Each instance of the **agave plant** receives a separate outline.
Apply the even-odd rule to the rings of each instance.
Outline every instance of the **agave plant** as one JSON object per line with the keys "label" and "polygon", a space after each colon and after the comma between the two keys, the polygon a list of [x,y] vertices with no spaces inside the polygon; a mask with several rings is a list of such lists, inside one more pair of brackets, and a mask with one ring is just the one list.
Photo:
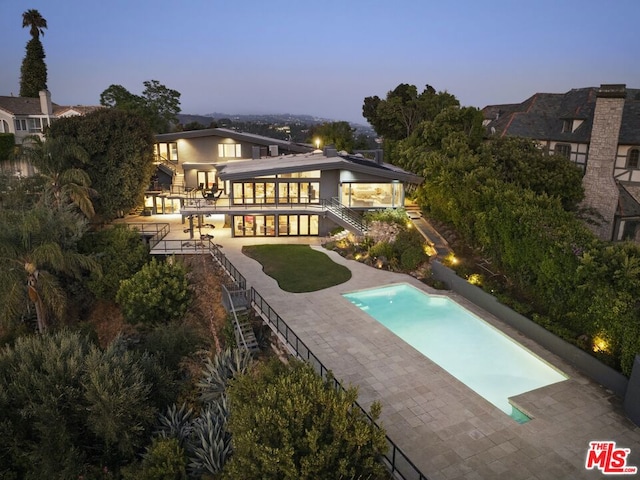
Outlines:
{"label": "agave plant", "polygon": [[168,407],[166,414],[160,414],[158,421],[159,425],[155,432],[156,435],[165,438],[174,438],[178,440],[180,446],[184,448],[193,431],[193,411],[183,403],[179,408],[175,403]]}
{"label": "agave plant", "polygon": [[227,429],[228,413],[226,395],[222,394],[217,402],[208,404],[199,417],[194,420],[192,432],[187,447],[190,462],[188,466],[189,473],[194,477],[198,477],[205,473],[216,474],[221,472],[227,459],[231,453],[231,436]]}
{"label": "agave plant", "polygon": [[252,359],[250,353],[243,349],[227,349],[216,354],[213,360],[207,359],[202,378],[197,384],[200,390],[200,400],[205,404],[216,402],[225,391],[228,381],[236,375],[244,373],[249,369]]}

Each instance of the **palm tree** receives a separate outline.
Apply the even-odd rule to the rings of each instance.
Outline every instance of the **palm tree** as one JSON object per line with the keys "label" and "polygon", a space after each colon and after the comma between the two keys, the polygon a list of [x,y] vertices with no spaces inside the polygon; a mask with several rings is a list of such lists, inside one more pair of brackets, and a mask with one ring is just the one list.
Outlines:
{"label": "palm tree", "polygon": [[94,258],[75,252],[75,245],[86,229],[86,220],[71,210],[70,206],[53,209],[38,206],[24,212],[12,210],[0,210],[0,302],[0,320],[6,323],[21,317],[30,310],[29,304],[35,308],[38,330],[41,334],[46,330],[51,316],[58,319],[62,318],[66,307],[66,295],[62,282],[62,275],[80,278],[83,271],[99,271],[99,266]]}
{"label": "palm tree", "polygon": [[29,136],[23,142],[22,152],[28,160],[38,171],[45,181],[45,189],[43,199],[44,203],[56,209],[60,208],[70,203],[76,206],[90,220],[95,214],[91,198],[97,192],[90,188],[91,181],[89,176],[85,170],[76,167],[76,165],[87,163],[88,155],[85,150],[72,140],[64,137],[50,138],[44,141],[38,136]]}
{"label": "palm tree", "polygon": [[22,16],[23,20],[22,28],[30,27],[30,32],[31,36],[35,39],[39,38],[40,34],[44,35],[44,31],[47,27],[47,21],[41,15],[38,10],[31,9],[24,12]]}

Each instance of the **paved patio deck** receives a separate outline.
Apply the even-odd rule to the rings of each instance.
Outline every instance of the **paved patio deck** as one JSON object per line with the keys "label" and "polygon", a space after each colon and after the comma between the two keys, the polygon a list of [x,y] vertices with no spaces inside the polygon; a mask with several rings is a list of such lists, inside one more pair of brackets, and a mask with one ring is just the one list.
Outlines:
{"label": "paved patio deck", "polygon": [[[282,292],[274,280],[263,273],[260,264],[240,253],[243,245],[287,241],[282,238],[231,238],[222,228],[216,228],[216,239],[229,259],[324,364],[342,381],[359,387],[359,401],[366,409],[375,399],[382,403],[381,423],[391,438],[430,480],[459,479],[537,479],[541,480],[605,478],[599,470],[587,471],[584,466],[589,442],[594,440],[615,441],[618,446],[632,449],[626,465],[640,467],[640,429],[625,417],[620,405],[620,399],[532,341],[460,297],[451,295],[457,301],[568,375],[569,380],[518,396],[516,402],[534,418],[526,424],[517,423],[342,297],[343,293],[405,281],[429,293],[434,291],[410,276],[377,270],[354,261],[349,261],[332,252],[326,252],[335,262],[347,266],[352,272],[352,278],[346,283],[317,292],[296,294]],[[316,244],[313,248],[320,248],[318,239],[291,238],[291,242]],[[184,235],[178,223],[170,235]],[[163,221],[161,217],[152,217],[156,221]]]}

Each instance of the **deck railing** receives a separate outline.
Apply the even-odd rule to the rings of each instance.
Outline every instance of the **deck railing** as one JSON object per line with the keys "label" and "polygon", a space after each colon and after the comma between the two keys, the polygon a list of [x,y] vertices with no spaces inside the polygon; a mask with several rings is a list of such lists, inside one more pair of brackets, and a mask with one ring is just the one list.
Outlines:
{"label": "deck railing", "polygon": [[154,248],[170,231],[170,225],[166,223],[138,222],[140,223],[124,223],[128,229],[134,229],[139,231],[144,236],[148,238],[150,249]]}

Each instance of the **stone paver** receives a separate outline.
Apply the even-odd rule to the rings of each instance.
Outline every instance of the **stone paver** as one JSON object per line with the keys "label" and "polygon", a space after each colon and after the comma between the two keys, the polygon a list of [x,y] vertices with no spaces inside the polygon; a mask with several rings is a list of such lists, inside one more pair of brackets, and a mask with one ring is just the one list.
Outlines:
{"label": "stone paver", "polygon": [[[376,399],[383,405],[381,421],[391,439],[399,446],[430,480],[459,479],[531,479],[544,480],[605,478],[598,470],[588,472],[584,467],[589,440],[612,440],[631,450],[627,465],[640,466],[640,429],[623,415],[620,399],[526,337],[460,297],[450,295],[457,301],[568,375],[569,380],[518,396],[515,403],[533,417],[529,423],[519,424],[461,383],[341,296],[345,293],[401,282],[409,283],[429,293],[431,289],[409,276],[377,270],[354,261],[349,261],[332,252],[326,252],[335,262],[347,266],[352,272],[352,278],[343,284],[314,293],[294,294],[281,291],[274,280],[264,274],[259,264],[241,253],[241,245],[280,242],[284,239],[229,239],[222,230],[216,230],[216,239],[229,259],[324,364],[333,371],[336,377],[359,387],[359,401],[366,409]],[[311,239],[290,239],[296,242],[309,243]]]}

